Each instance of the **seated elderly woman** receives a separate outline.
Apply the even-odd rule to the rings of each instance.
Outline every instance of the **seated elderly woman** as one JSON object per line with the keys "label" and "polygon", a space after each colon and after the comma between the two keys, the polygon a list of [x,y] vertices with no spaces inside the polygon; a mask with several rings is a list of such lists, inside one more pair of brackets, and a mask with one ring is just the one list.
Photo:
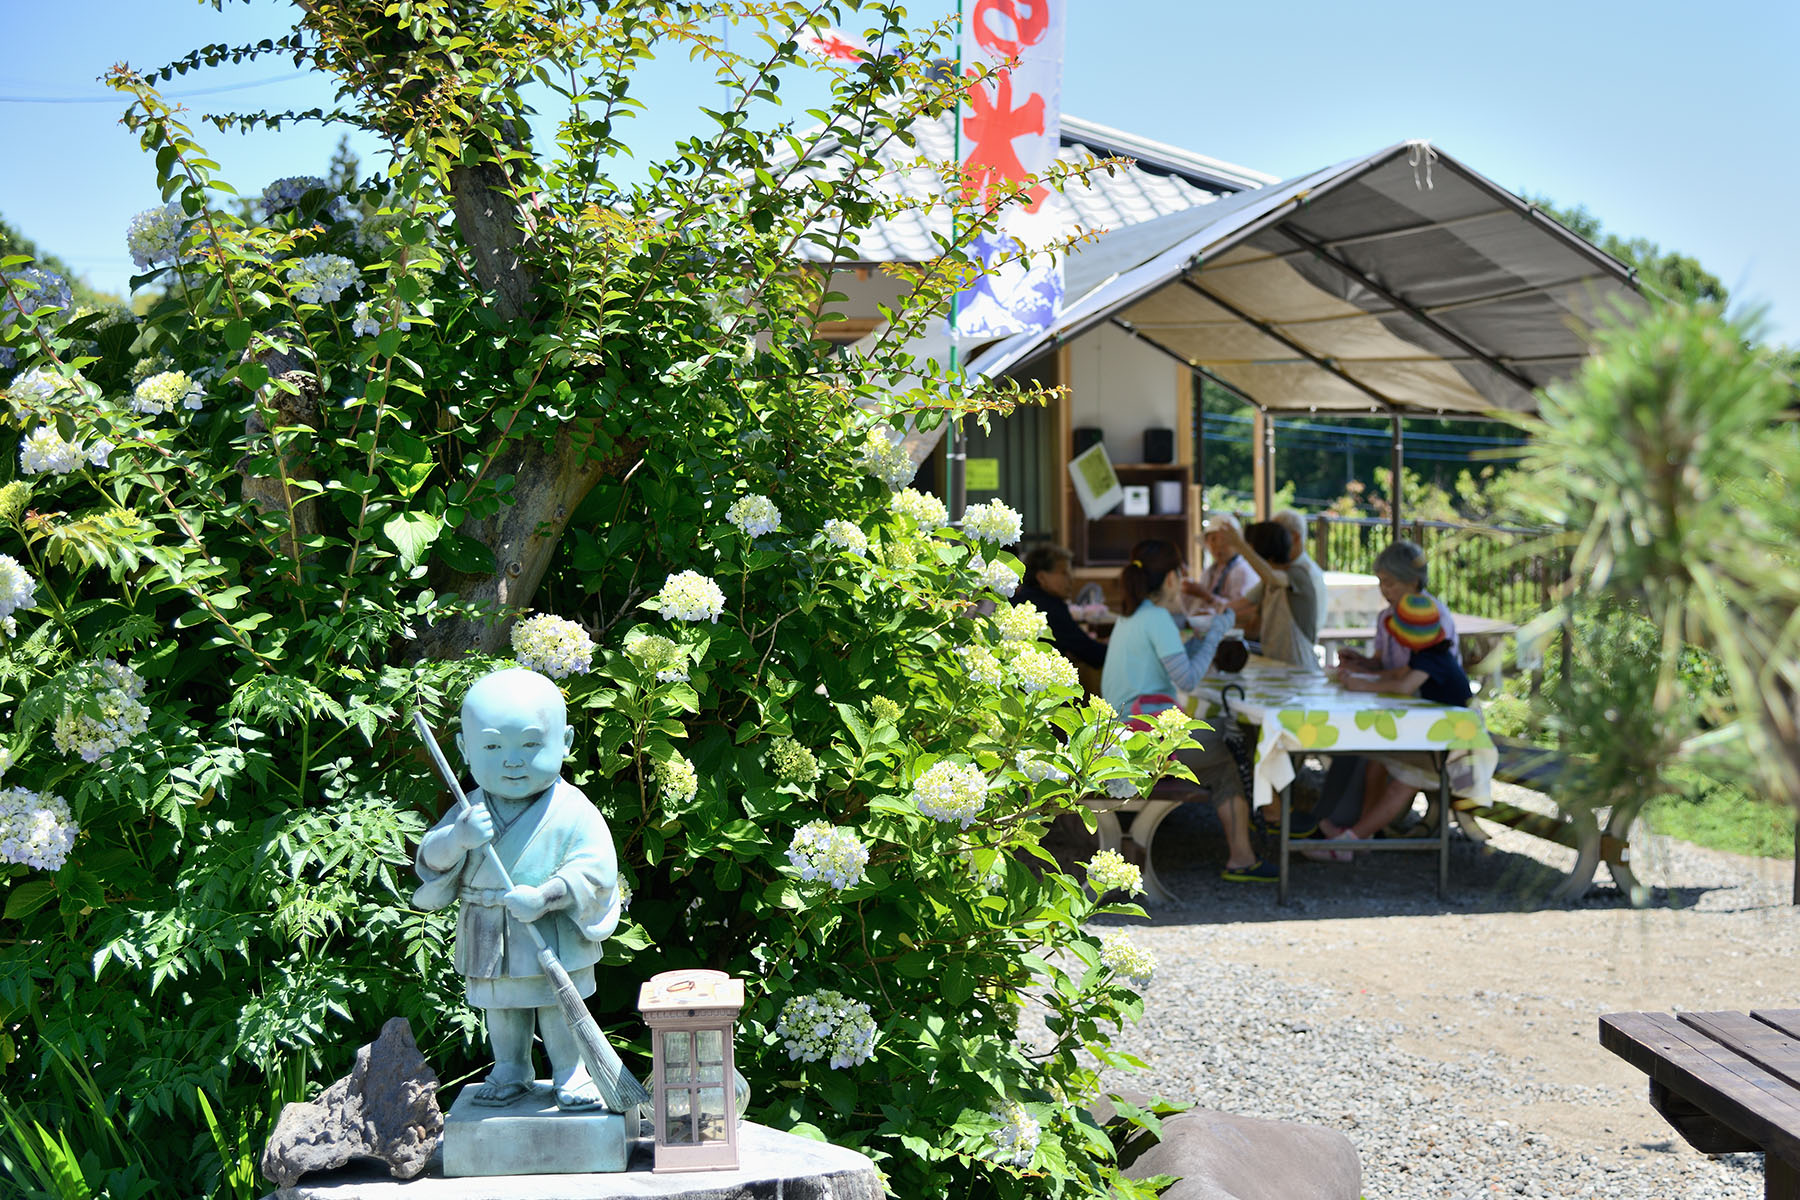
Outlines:
{"label": "seated elderly woman", "polygon": [[[1120,715],[1150,715],[1175,705],[1178,690],[1196,690],[1233,619],[1227,612],[1186,619],[1198,635],[1184,645],[1177,616],[1182,606],[1183,562],[1179,551],[1167,542],[1155,539],[1138,542],[1119,578],[1125,601],[1111,637],[1102,678],[1102,695]],[[1176,753],[1201,786],[1208,788],[1229,845],[1222,878],[1231,882],[1272,882],[1279,876],[1275,866],[1257,857],[1250,841],[1248,804],[1234,759],[1217,734],[1203,734],[1212,744],[1195,743]]]}
{"label": "seated elderly woman", "polygon": [[1015,605],[1029,603],[1044,613],[1056,649],[1079,666],[1097,668],[1103,665],[1108,646],[1085,632],[1071,613],[1068,600],[1073,591],[1072,554],[1066,548],[1054,545],[1037,545],[1027,552],[1023,560],[1024,572],[1022,583],[1011,599]]}
{"label": "seated elderly woman", "polygon": [[1203,540],[1210,561],[1198,579],[1185,581],[1183,587],[1184,594],[1195,602],[1191,607],[1196,611],[1221,611],[1246,595],[1258,581],[1256,573],[1241,553],[1233,549],[1227,535],[1242,532],[1237,518],[1228,512],[1220,512],[1207,519]]}

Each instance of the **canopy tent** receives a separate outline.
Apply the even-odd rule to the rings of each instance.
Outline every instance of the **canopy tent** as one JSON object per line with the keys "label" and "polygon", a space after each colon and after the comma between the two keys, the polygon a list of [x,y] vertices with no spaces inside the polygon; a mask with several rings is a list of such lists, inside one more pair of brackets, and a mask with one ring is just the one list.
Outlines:
{"label": "canopy tent", "polygon": [[[1050,329],[992,342],[970,360],[970,369],[993,377],[1104,323],[1112,323],[1238,394],[1260,411],[1374,413],[1394,418],[1397,478],[1401,416],[1475,416],[1536,410],[1535,390],[1573,372],[1588,351],[1583,331],[1606,306],[1635,296],[1634,272],[1517,197],[1424,142],[1409,142],[1283,183],[1234,195],[1103,238],[1069,261],[1071,281],[1093,267],[1111,272],[1068,306]],[[1158,252],[1141,253],[1158,232],[1166,235]]]}

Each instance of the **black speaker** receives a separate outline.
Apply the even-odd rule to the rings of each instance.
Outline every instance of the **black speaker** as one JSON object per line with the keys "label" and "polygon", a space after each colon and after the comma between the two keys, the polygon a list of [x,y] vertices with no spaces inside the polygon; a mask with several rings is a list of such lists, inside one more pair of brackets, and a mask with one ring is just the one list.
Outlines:
{"label": "black speaker", "polygon": [[1171,463],[1174,459],[1174,431],[1169,428],[1152,428],[1145,429],[1143,437],[1143,462],[1156,464]]}
{"label": "black speaker", "polygon": [[1078,455],[1103,440],[1103,431],[1097,427],[1079,426],[1072,429],[1073,444],[1074,454]]}

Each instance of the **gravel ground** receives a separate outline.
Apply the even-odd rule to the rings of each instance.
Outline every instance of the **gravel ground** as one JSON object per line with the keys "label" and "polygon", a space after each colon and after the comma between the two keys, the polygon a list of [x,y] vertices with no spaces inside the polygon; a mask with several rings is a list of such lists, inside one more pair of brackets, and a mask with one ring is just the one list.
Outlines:
{"label": "gravel ground", "polygon": [[[1223,846],[1210,810],[1191,804],[1165,821],[1156,843],[1158,870],[1182,902],[1153,908],[1134,936],[1161,960],[1142,1021],[1114,1043],[1146,1060],[1149,1072],[1108,1076],[1111,1085],[1246,1115],[1340,1128],[1358,1147],[1369,1200],[1435,1200],[1498,1196],[1747,1199],[1763,1194],[1760,1155],[1708,1157],[1690,1149],[1647,1104],[1643,1075],[1598,1046],[1596,1015],[1616,1010],[1796,1007],[1791,964],[1800,944],[1800,918],[1788,904],[1792,864],[1720,854],[1667,839],[1638,836],[1634,863],[1648,903],[1635,909],[1602,871],[1586,898],[1551,908],[1541,903],[1573,852],[1505,829],[1486,846],[1460,839],[1453,847],[1450,897],[1437,899],[1433,855],[1369,855],[1351,865],[1296,863],[1292,904],[1276,907],[1272,888],[1219,882]],[[1533,794],[1506,788],[1502,800],[1533,804]]]}

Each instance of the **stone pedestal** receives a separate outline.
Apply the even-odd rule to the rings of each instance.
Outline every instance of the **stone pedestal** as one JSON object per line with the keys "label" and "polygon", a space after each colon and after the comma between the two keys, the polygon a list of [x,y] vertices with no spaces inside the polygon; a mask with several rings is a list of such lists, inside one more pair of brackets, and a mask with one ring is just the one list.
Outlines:
{"label": "stone pedestal", "polygon": [[552,1086],[541,1082],[537,1088],[507,1106],[493,1107],[477,1105],[472,1098],[480,1084],[464,1087],[445,1120],[442,1144],[442,1167],[445,1177],[622,1172],[628,1168],[629,1144],[624,1116],[599,1110],[567,1112],[557,1107]]}
{"label": "stone pedestal", "polygon": [[653,1147],[649,1138],[631,1141],[628,1172],[590,1174],[447,1177],[436,1159],[420,1177],[402,1183],[372,1171],[348,1170],[304,1177],[297,1185],[271,1193],[265,1200],[640,1200],[882,1200],[885,1194],[874,1163],[858,1152],[773,1130],[747,1121],[739,1125],[740,1167],[734,1171],[652,1174]]}

